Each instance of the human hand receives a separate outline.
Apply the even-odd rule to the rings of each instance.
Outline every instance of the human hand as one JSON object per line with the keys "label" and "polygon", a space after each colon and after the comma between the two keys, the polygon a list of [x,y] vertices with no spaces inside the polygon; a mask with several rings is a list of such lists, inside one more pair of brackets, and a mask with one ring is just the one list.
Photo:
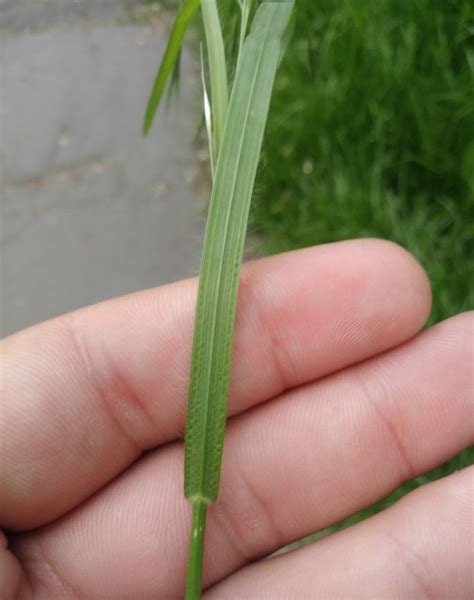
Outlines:
{"label": "human hand", "polygon": [[[355,526],[293,552],[264,561],[258,560],[292,541],[337,522],[385,496],[403,482],[442,463],[473,442],[473,315],[460,315],[419,334],[430,310],[430,286],[421,268],[403,249],[382,241],[364,240],[328,245],[260,260],[244,267],[241,280],[232,383],[220,498],[209,510],[204,575],[207,599],[391,598],[473,598],[473,469],[468,469],[417,490],[391,508]],[[196,281],[190,280],[97,305],[37,326],[3,340],[0,418],[0,524],[8,531],[0,555],[0,598],[167,599],[183,596],[191,509],[182,492],[183,436]]]}

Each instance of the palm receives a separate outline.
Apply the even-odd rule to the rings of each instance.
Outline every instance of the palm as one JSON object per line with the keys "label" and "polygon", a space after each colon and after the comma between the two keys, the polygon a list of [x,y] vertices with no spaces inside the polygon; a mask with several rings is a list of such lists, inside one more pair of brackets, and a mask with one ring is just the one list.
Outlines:
{"label": "palm", "polygon": [[[352,528],[297,551],[265,561],[258,559],[314,531],[323,529],[383,497],[402,482],[439,464],[473,442],[472,397],[472,317],[463,314],[416,336],[429,313],[430,293],[424,273],[404,251],[385,242],[357,241],[311,249],[260,261],[246,267],[242,276],[229,421],[219,502],[211,508],[206,542],[205,583],[208,598],[469,598],[474,592],[470,563],[472,556],[472,471],[468,470],[414,492],[395,507]],[[2,453],[0,522],[8,532],[10,548],[0,555],[0,598],[173,598],[183,596],[190,509],[182,494],[182,440],[196,282],[188,281],[96,306],[27,330],[3,341]]]}

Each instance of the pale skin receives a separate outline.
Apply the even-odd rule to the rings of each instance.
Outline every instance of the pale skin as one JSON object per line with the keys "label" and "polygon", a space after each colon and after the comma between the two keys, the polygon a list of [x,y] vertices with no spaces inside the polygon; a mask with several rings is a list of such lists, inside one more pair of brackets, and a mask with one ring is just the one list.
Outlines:
{"label": "pale skin", "polygon": [[[473,598],[473,469],[465,470],[414,491],[391,508],[351,528],[286,555],[260,560],[284,545],[337,522],[384,497],[403,482],[440,464],[474,442],[473,395],[473,314],[461,314],[420,333],[430,311],[431,295],[427,277],[413,258],[401,248],[383,241],[363,240],[317,247],[261,260],[244,266],[240,291],[228,425],[219,502],[209,510],[204,579],[204,599],[291,599],[295,598],[460,599]],[[196,285],[195,279],[100,304],[25,330],[3,340],[0,419],[0,524],[5,531],[0,548],[0,599],[159,599],[182,598],[191,508],[182,495],[183,433]]]}

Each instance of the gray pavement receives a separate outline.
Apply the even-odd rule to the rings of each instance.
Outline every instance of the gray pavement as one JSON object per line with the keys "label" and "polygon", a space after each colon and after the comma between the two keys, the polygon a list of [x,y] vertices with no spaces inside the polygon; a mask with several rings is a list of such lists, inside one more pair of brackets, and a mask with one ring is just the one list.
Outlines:
{"label": "gray pavement", "polygon": [[10,34],[26,30],[38,30],[72,23],[76,23],[80,20],[112,19],[125,18],[134,14],[136,10],[146,6],[143,0],[0,0],[0,33],[6,33]]}
{"label": "gray pavement", "polygon": [[163,283],[197,273],[203,227],[195,185],[196,151],[192,148],[200,81],[199,72],[189,55],[185,56],[180,101],[174,100],[168,112],[161,110],[157,125],[146,141],[140,134],[141,115],[165,40],[165,29],[148,25],[98,26],[89,24],[34,33],[11,34],[2,37],[0,63],[1,235],[1,326],[3,335],[69,310],[114,296]]}

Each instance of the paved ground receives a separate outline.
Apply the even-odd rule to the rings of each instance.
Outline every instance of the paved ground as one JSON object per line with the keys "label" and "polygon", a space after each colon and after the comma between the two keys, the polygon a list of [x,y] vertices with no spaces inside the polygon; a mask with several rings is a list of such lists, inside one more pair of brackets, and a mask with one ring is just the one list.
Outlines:
{"label": "paved ground", "polygon": [[122,18],[133,13],[143,5],[143,0],[0,0],[0,32],[10,33],[28,30],[35,30],[57,26],[62,26],[69,23],[75,23],[79,20],[111,19]]}
{"label": "paved ground", "polygon": [[[185,61],[180,103],[174,102],[169,112],[160,113],[159,125],[145,141],[140,135],[140,122],[149,88],[163,47],[164,31],[147,25],[103,26],[84,24],[33,33],[11,34],[2,37],[0,63],[0,129],[2,217],[1,222],[1,324],[3,335],[57,314],[110,297],[197,273],[203,225],[193,179],[196,168],[195,152],[191,145],[196,123],[194,99],[198,98],[199,74],[188,55]],[[59,3],[63,0],[13,0],[20,5]],[[5,15],[11,0],[2,6]],[[103,0],[102,8],[115,2]]]}

